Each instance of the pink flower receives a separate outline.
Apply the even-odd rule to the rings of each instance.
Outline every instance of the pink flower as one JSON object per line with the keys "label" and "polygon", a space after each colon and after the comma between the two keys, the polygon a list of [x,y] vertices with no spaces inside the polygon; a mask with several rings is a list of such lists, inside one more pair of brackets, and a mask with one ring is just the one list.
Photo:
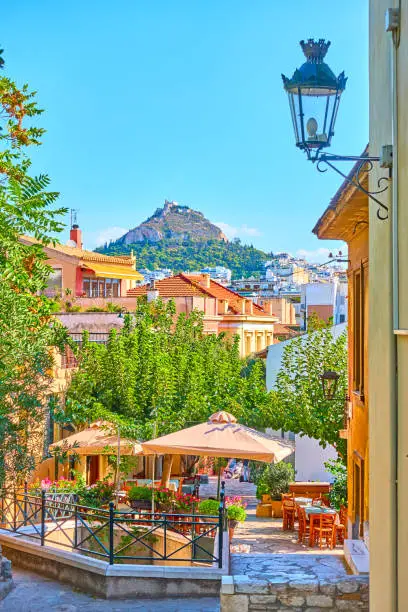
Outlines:
{"label": "pink flower", "polygon": [[52,485],[52,481],[48,478],[46,478],[41,481],[41,488],[45,490],[49,490]]}

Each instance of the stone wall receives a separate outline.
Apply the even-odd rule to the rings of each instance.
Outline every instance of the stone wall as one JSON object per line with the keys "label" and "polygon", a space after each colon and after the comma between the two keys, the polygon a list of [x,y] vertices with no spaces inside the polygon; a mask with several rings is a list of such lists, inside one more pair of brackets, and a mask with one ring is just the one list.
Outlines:
{"label": "stone wall", "polygon": [[2,556],[1,545],[0,547],[0,600],[4,598],[11,590],[13,586],[11,567],[11,562],[6,558]]}
{"label": "stone wall", "polygon": [[368,596],[369,585],[368,577],[347,576],[339,580],[329,579],[311,582],[301,580],[297,582],[294,575],[290,581],[271,577],[265,580],[252,578],[246,575],[223,576],[221,591],[221,612],[254,612],[270,610],[284,610],[288,612],[351,611],[369,612]]}

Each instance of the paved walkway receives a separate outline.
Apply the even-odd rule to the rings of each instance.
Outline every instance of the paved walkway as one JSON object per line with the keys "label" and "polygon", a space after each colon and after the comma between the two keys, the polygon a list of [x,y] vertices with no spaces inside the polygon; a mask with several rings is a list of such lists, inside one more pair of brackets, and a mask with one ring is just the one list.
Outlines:
{"label": "paved walkway", "polygon": [[339,581],[347,578],[348,573],[341,558],[331,555],[319,555],[315,551],[313,555],[304,554],[294,555],[281,554],[267,555],[262,554],[254,555],[232,555],[231,562],[231,574],[236,575],[245,575],[256,580],[272,580],[276,583],[285,583],[291,582],[312,583],[321,580]]}
{"label": "paved walkway", "polygon": [[70,586],[60,583],[34,573],[13,567],[13,577],[16,587],[0,604],[0,611],[6,612],[131,612],[220,612],[219,598],[148,600],[139,599],[127,600],[105,600],[73,590]]}
{"label": "paved walkway", "polygon": [[282,519],[262,518],[256,516],[256,508],[252,507],[247,507],[247,520],[238,526],[235,531],[232,541],[232,551],[249,553],[250,555],[259,554],[309,554],[314,555],[319,554],[328,555],[343,556],[343,548],[340,544],[334,550],[324,547],[321,549],[298,543],[298,539],[297,530],[293,531],[282,531]]}
{"label": "paved walkway", "polygon": [[[253,555],[258,554],[317,554],[343,556],[342,546],[338,546],[333,550],[326,548],[312,548],[304,544],[299,544],[297,540],[297,531],[282,531],[282,519],[277,519],[256,517],[256,508],[258,501],[255,496],[256,488],[253,483],[245,483],[235,479],[225,480],[225,496],[240,496],[247,504],[247,520],[237,527],[232,542],[232,551]],[[200,485],[200,497],[216,497],[217,487],[217,477],[209,477],[209,485]]]}

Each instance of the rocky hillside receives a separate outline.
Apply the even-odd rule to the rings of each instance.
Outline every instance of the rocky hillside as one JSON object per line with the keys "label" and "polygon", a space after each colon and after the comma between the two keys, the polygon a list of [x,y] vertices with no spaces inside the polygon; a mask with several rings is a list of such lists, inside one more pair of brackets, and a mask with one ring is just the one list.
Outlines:
{"label": "rocky hillside", "polygon": [[232,270],[233,278],[248,277],[254,274],[258,276],[264,264],[272,255],[248,245],[243,245],[237,240],[229,242],[221,230],[205,218],[203,214],[173,202],[166,201],[164,207],[158,209],[150,218],[115,241],[96,250],[110,255],[129,254],[132,250],[136,257],[138,269],[147,268],[151,270],[159,268],[170,268],[175,273],[199,270],[206,266],[224,266]]}
{"label": "rocky hillside", "polygon": [[122,237],[117,242],[127,245],[142,242],[156,243],[162,240],[173,242],[196,241],[201,242],[209,240],[222,240],[227,242],[227,239],[220,229],[205,218],[201,212],[195,211],[186,206],[182,206],[175,202],[170,202],[166,200],[163,208],[158,208],[151,217],[135,228],[130,230]]}

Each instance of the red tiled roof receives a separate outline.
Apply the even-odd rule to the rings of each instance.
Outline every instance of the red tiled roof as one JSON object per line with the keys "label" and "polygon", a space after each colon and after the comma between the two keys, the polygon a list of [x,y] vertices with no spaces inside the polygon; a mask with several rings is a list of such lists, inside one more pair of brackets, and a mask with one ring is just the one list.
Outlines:
{"label": "red tiled roof", "polygon": [[[155,282],[155,287],[158,291],[160,296],[165,298],[178,297],[186,297],[199,295],[212,297],[221,300],[227,300],[229,311],[236,314],[242,314],[241,305],[244,298],[234,291],[231,290],[211,279],[208,286],[208,279],[206,275],[194,275],[178,274],[178,275]],[[148,284],[128,290],[127,295],[133,297],[141,296],[146,294],[149,288]],[[266,316],[264,309],[253,302],[253,314],[257,315]]]}

